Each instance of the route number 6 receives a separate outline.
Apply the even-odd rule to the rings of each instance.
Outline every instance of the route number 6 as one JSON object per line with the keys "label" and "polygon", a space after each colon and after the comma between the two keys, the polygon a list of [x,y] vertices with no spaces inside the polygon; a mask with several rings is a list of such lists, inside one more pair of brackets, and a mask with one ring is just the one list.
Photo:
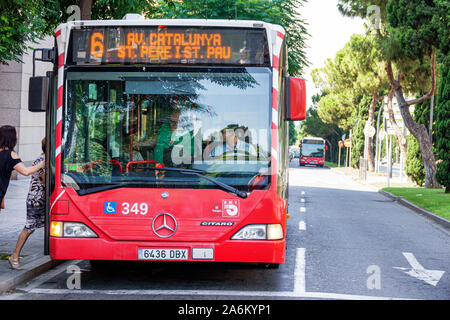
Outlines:
{"label": "route number 6", "polygon": [[148,204],[146,203],[133,203],[123,202],[122,205],[122,214],[126,215],[130,213],[134,213],[136,215],[140,214],[142,215],[146,215],[148,211]]}

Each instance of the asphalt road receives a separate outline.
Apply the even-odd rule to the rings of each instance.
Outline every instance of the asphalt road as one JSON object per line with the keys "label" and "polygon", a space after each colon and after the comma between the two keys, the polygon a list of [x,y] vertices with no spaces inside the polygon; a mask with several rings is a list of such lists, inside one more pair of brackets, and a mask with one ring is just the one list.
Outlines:
{"label": "asphalt road", "polygon": [[88,261],[69,261],[4,295],[0,299],[17,300],[55,299],[59,300],[134,299],[180,300],[187,299],[203,300],[226,299],[258,300],[269,299],[407,299],[450,300],[450,233],[421,216],[378,193],[369,187],[358,184],[348,177],[338,174],[327,168],[300,167],[293,161],[290,171],[289,210],[290,217],[287,229],[287,261],[277,269],[265,269],[258,266],[246,264],[170,263],[114,263],[102,268],[93,268]]}

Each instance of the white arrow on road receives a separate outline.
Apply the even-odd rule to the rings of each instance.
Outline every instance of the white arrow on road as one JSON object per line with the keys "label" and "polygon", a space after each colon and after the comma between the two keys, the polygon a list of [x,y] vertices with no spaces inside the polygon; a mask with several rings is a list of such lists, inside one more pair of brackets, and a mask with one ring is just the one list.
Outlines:
{"label": "white arrow on road", "polygon": [[402,270],[407,274],[418,279],[426,282],[431,285],[436,286],[441,278],[445,271],[433,270],[428,270],[423,267],[417,260],[412,253],[407,252],[403,252],[403,254],[411,266],[411,269],[408,268],[396,267],[393,268],[396,269]]}

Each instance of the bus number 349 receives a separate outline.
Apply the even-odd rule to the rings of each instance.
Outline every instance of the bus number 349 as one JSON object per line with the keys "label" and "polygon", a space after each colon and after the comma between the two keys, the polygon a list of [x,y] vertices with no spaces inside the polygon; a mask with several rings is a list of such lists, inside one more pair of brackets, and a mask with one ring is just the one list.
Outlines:
{"label": "bus number 349", "polygon": [[136,215],[140,214],[142,215],[146,215],[148,211],[148,204],[146,203],[133,203],[123,202],[122,205],[122,214],[126,215],[132,213],[133,213]]}

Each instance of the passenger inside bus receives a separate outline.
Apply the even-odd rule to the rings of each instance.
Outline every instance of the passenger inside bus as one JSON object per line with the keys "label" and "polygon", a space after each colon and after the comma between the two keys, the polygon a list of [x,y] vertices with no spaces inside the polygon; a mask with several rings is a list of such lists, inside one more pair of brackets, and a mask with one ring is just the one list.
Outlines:
{"label": "passenger inside bus", "polygon": [[124,131],[123,138],[123,146],[124,148],[123,153],[124,159],[126,162],[131,161],[140,161],[144,160],[144,159],[139,149],[139,145],[137,143],[136,139],[135,134],[128,130],[127,132],[126,127],[124,124],[123,133]]}
{"label": "passenger inside bus", "polygon": [[173,161],[171,161],[171,152],[174,146],[182,142],[184,136],[177,135],[178,126],[181,110],[177,108],[172,108],[171,113],[160,129],[157,136],[157,142],[154,153],[154,160],[161,164],[168,164]]}

